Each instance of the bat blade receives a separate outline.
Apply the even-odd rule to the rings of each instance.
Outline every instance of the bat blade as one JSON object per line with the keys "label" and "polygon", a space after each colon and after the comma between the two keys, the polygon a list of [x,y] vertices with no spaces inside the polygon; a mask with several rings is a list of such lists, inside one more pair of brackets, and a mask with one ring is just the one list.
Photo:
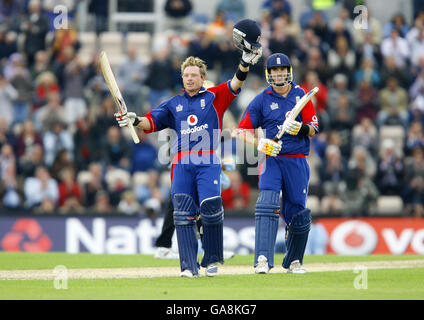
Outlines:
{"label": "bat blade", "polygon": [[[107,52],[102,51],[99,58],[99,62],[103,76],[115,103],[122,115],[127,115],[127,108],[124,100],[117,84],[108,59],[106,53]],[[128,122],[128,127],[130,131],[134,143],[139,143],[139,139],[133,125],[131,121]]]}
{"label": "bat blade", "polygon": [[[296,118],[300,113],[306,105],[319,90],[319,88],[318,87],[314,87],[314,88],[302,97],[296,104],[291,111],[288,118],[292,120],[295,120]],[[278,142],[281,138],[285,132],[282,128],[279,131],[274,138],[274,141]]]}

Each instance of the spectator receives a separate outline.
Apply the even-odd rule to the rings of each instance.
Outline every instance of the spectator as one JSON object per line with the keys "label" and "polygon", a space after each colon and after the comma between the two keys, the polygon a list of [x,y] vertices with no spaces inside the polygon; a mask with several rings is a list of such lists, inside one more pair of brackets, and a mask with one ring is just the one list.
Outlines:
{"label": "spectator", "polygon": [[9,31],[7,27],[1,26],[0,27],[0,60],[9,58],[12,54],[18,51],[17,44],[17,38],[16,33]]}
{"label": "spectator", "polygon": [[305,77],[305,81],[300,86],[307,92],[311,91],[314,87],[318,87],[319,89],[318,93],[314,97],[313,103],[317,114],[320,125],[320,130],[325,130],[329,127],[330,123],[330,119],[327,110],[328,89],[325,84],[319,79],[317,72],[313,71],[308,71]]}
{"label": "spectator", "polygon": [[34,177],[26,177],[24,184],[25,204],[27,208],[32,208],[41,207],[44,211],[46,208],[49,212],[53,211],[57,204],[59,194],[57,182],[51,177],[46,167],[42,166],[36,168],[35,175]]}
{"label": "spectator", "polygon": [[338,73],[342,73],[350,77],[353,70],[355,66],[356,60],[355,54],[353,50],[349,48],[348,42],[345,36],[338,36],[335,40],[335,45],[334,49],[330,49],[328,53],[327,59],[328,61],[328,65],[333,75]]}
{"label": "spectator", "polygon": [[215,41],[223,37],[226,31],[226,17],[224,12],[219,10],[217,10],[216,14],[213,20],[207,25],[206,30],[206,35],[210,40]]}
{"label": "spectator", "polygon": [[150,104],[150,108],[155,108],[158,104],[171,95],[171,91],[173,87],[172,78],[172,73],[173,71],[168,49],[163,49],[154,56],[149,68],[148,75],[146,80],[146,84],[150,90],[148,98]]}
{"label": "spectator", "polygon": [[27,56],[28,66],[32,67],[34,60],[35,54],[40,50],[44,50],[46,44],[45,39],[49,28],[48,21],[45,16],[41,9],[41,0],[30,0],[28,6],[29,13],[24,19],[20,27],[20,30],[25,37],[24,44],[23,43],[24,51]]}
{"label": "spectator", "polygon": [[151,220],[156,220],[156,218],[158,218],[161,208],[161,203],[158,199],[154,198],[152,198],[145,201],[144,206],[145,213],[148,219],[149,218]]}
{"label": "spectator", "polygon": [[122,198],[118,205],[118,212],[122,213],[126,215],[138,215],[140,212],[141,207],[137,200],[137,199],[133,191],[127,190],[129,191],[125,191],[122,195]]}
{"label": "spectator", "polygon": [[413,177],[418,176],[422,176],[424,179],[424,155],[423,150],[421,147],[417,147],[413,149],[411,157],[407,157],[405,161],[405,182],[411,181]]}
{"label": "spectator", "polygon": [[262,8],[265,12],[269,12],[271,15],[272,20],[276,18],[281,16],[284,13],[291,15],[292,11],[292,8],[290,3],[286,0],[264,0],[262,4]]}
{"label": "spectator", "polygon": [[77,30],[75,29],[70,21],[68,21],[68,28],[63,28],[55,30],[54,38],[51,50],[52,50],[52,55],[51,59],[56,61],[61,64],[66,62],[65,52],[70,46],[76,53],[80,47],[80,43],[79,43]]}
{"label": "spectator", "polygon": [[415,121],[411,123],[412,124],[408,127],[406,136],[405,147],[406,155],[410,155],[412,154],[412,150],[418,147],[424,147],[424,136],[423,132],[422,123],[418,121]]}
{"label": "spectator", "polygon": [[29,159],[33,151],[35,145],[43,146],[42,143],[42,138],[40,134],[35,131],[34,124],[29,118],[23,124],[22,131],[17,140],[17,148],[16,153],[18,158],[23,157]]}
{"label": "spectator", "polygon": [[16,161],[12,146],[9,144],[5,144],[1,147],[0,160],[0,192],[3,203],[4,206],[10,208],[16,208],[20,206],[20,198],[17,189],[16,165]]}
{"label": "spectator", "polygon": [[310,168],[310,176],[308,190],[308,194],[311,195],[315,195],[321,197],[322,195],[322,189],[320,177],[320,169],[322,165],[322,161],[318,154],[316,152],[314,147],[312,147],[308,156],[306,159]]}
{"label": "spectator", "polygon": [[342,158],[340,150],[338,146],[334,145],[329,145],[326,149],[324,158],[320,172],[321,180],[324,194],[330,194],[332,190],[338,190],[342,187],[343,181],[345,177],[346,166],[345,162]]}
{"label": "spectator", "polygon": [[284,52],[287,56],[291,57],[295,53],[297,49],[296,39],[292,36],[286,33],[286,27],[287,21],[280,17],[273,20],[272,27],[273,25],[273,30],[268,46],[271,53]]}
{"label": "spectator", "polygon": [[165,12],[167,16],[166,29],[176,29],[180,31],[185,31],[189,23],[188,18],[193,8],[192,4],[190,0],[167,0],[165,4]]}
{"label": "spectator", "polygon": [[10,84],[17,90],[17,97],[13,100],[14,118],[14,123],[23,123],[28,117],[30,109],[30,103],[32,102],[33,92],[33,88],[32,83],[28,69],[26,69],[24,65],[23,58],[19,58],[15,60],[15,67],[12,74],[11,73]]}
{"label": "spectator", "polygon": [[95,202],[93,206],[91,211],[96,214],[111,214],[113,211],[113,207],[111,206],[108,193],[105,191],[100,190],[96,193]]}
{"label": "spectator", "polygon": [[364,43],[366,35],[371,32],[373,41],[371,42],[374,44],[380,45],[382,40],[382,26],[380,22],[373,16],[372,17],[371,13],[369,9],[361,13],[362,17],[361,21],[366,22],[360,28],[356,27],[353,29],[354,31],[353,35],[354,37],[355,46],[358,47]]}
{"label": "spectator", "polygon": [[47,131],[50,124],[58,121],[66,124],[66,116],[64,108],[60,102],[60,97],[58,93],[53,92],[48,94],[47,100],[47,104],[43,106],[34,112],[34,124],[35,130],[39,132],[43,132]]}
{"label": "spectator", "polygon": [[399,32],[397,29],[393,29],[390,34],[390,36],[382,41],[381,46],[381,52],[384,58],[390,56],[394,56],[396,65],[397,67],[401,68],[405,67],[408,62],[410,55],[410,49],[407,41],[403,38],[399,36]]}
{"label": "spectator", "polygon": [[227,28],[224,35],[217,44],[219,49],[219,55],[221,58],[219,62],[221,66],[219,82],[223,82],[227,81],[233,77],[234,73],[234,65],[237,65],[240,59],[240,53],[238,49],[234,45],[232,35],[232,29]]}
{"label": "spectator", "polygon": [[130,167],[131,150],[127,139],[122,136],[122,131],[117,126],[113,126],[108,129],[106,135],[107,135],[105,143],[102,147],[103,153],[102,158],[106,167],[111,167],[121,168],[129,171]]}
{"label": "spectator", "polygon": [[365,117],[361,119],[360,123],[356,124],[353,129],[352,134],[352,146],[361,146],[368,150],[369,153],[373,156],[377,155],[379,143],[378,138],[378,133],[377,129],[371,119]]}
{"label": "spectator", "polygon": [[58,151],[50,168],[50,172],[52,177],[53,178],[57,181],[61,181],[61,172],[66,168],[70,168],[74,169],[74,165],[70,153],[66,149],[62,149]]}
{"label": "spectator", "polygon": [[387,56],[384,60],[383,65],[381,68],[381,85],[384,86],[389,78],[394,77],[398,80],[399,85],[403,88],[407,88],[409,84],[407,72],[406,72],[405,68],[399,67],[396,65],[396,61],[394,56]]}
{"label": "spectator", "polygon": [[140,142],[140,143],[132,145],[132,157],[131,164],[132,166],[131,171],[132,173],[137,172],[144,172],[148,171],[157,167],[157,162],[158,152],[156,148],[149,140],[148,136],[142,130],[138,130],[137,132]]}
{"label": "spectator", "polygon": [[357,98],[358,107],[356,113],[356,122],[360,122],[362,118],[366,117],[372,119],[373,121],[376,119],[379,108],[378,101],[379,97],[377,91],[368,81],[364,79],[360,82],[359,87],[356,92]]}
{"label": "spectator", "polygon": [[18,172],[21,177],[26,177],[35,176],[36,168],[40,166],[44,166],[44,156],[43,149],[42,145],[36,144],[32,147],[32,152],[24,155],[18,158]]}
{"label": "spectator", "polygon": [[342,200],[345,206],[345,213],[349,216],[362,216],[369,215],[374,213],[376,209],[376,202],[379,195],[379,191],[371,179],[360,175],[360,173],[355,170],[348,170],[346,177],[346,191],[342,195]]}
{"label": "spectator", "polygon": [[79,170],[87,170],[90,163],[94,161],[99,161],[101,156],[101,152],[100,148],[97,148],[99,141],[101,140],[99,135],[94,131],[92,126],[88,123],[87,119],[80,118],[76,123],[76,131],[73,136],[74,146],[74,153],[73,157],[75,161],[76,168]]}
{"label": "spectator", "polygon": [[381,65],[383,60],[379,44],[376,44],[373,40],[373,32],[369,32],[364,34],[364,40],[356,49],[356,61],[362,61],[365,59],[372,59],[377,68]]}
{"label": "spectator", "polygon": [[[190,56],[195,56],[205,61],[207,66],[208,70],[214,70],[215,66],[215,63],[217,59],[217,45],[213,42],[211,40],[207,35],[206,30],[207,30],[205,25],[198,24],[194,26],[195,37],[189,44],[187,55]],[[215,81],[215,79],[210,79],[211,81]]]}
{"label": "spectator", "polygon": [[324,84],[328,83],[331,76],[331,72],[324,59],[322,59],[322,55],[320,49],[316,47],[313,47],[308,50],[307,60],[306,63],[301,65],[294,70],[298,69],[298,73],[296,77],[300,83],[305,82],[306,74],[311,71],[315,71],[318,76],[320,81]]}
{"label": "spectator", "polygon": [[398,86],[398,80],[394,77],[390,77],[386,83],[386,87],[379,91],[381,105],[381,109],[377,116],[377,122],[379,126],[387,124],[402,124],[406,129],[408,122],[408,94],[406,90]]}
{"label": "spectator", "polygon": [[0,113],[6,121],[6,126],[11,126],[14,117],[13,106],[12,101],[18,98],[18,93],[16,89],[6,80],[0,71]]}
{"label": "spectator", "polygon": [[146,67],[138,55],[136,46],[131,44],[128,48],[128,54],[125,60],[121,65],[119,69],[118,76],[119,81],[118,82],[121,86],[123,95],[126,103],[129,107],[137,113],[140,113],[142,104],[141,97],[142,86],[147,76],[147,71]]}
{"label": "spectator", "polygon": [[416,176],[411,179],[403,193],[404,210],[406,214],[419,218],[423,217],[424,207],[424,178],[421,176]]}
{"label": "spectator", "polygon": [[357,108],[357,100],[353,92],[348,89],[348,79],[346,75],[340,73],[333,76],[333,85],[329,87],[328,92],[328,100],[327,102],[329,115],[334,114],[337,112],[338,98],[341,96],[345,96],[348,100],[348,104],[353,111]]}
{"label": "spectator", "polygon": [[227,21],[231,21],[236,22],[244,18],[245,18],[245,4],[244,0],[220,0],[217,6],[217,11],[222,11],[225,15],[225,20]]}
{"label": "spectator", "polygon": [[379,190],[381,194],[386,195],[396,195],[400,194],[403,189],[402,183],[404,171],[404,167],[402,159],[396,152],[394,142],[389,139],[385,139],[382,144],[382,148],[379,160],[378,161],[378,169],[376,179],[376,183]]}
{"label": "spectator", "polygon": [[410,60],[413,67],[418,67],[419,65],[419,59],[424,57],[424,27],[420,28],[418,33],[416,37],[412,37],[409,39],[410,55]]}
{"label": "spectator", "polygon": [[375,87],[379,87],[381,82],[380,74],[374,64],[374,60],[371,58],[366,58],[362,61],[360,69],[355,72],[354,77],[355,87],[358,87],[360,83],[364,80],[368,82],[373,86]]}
{"label": "spectator", "polygon": [[30,69],[30,75],[33,82],[35,82],[38,76],[44,72],[49,71],[49,59],[46,51],[40,50],[35,55],[35,60],[33,65]]}
{"label": "spectator", "polygon": [[367,149],[361,146],[354,146],[351,157],[348,162],[348,170],[354,170],[362,177],[368,178],[372,180],[375,176],[377,172],[377,164],[373,158],[368,152]]}
{"label": "spectator", "polygon": [[329,45],[332,49],[336,47],[337,38],[342,37],[344,37],[347,41],[349,49],[353,47],[353,42],[352,37],[349,31],[346,27],[343,21],[340,17],[336,17],[332,22],[331,30],[330,30],[327,41]]}
{"label": "spectator", "polygon": [[409,30],[409,26],[406,21],[405,18],[402,13],[397,13],[395,14],[394,14],[390,21],[385,24],[383,30],[383,36],[384,38],[389,37],[392,30],[394,29],[398,30],[399,33],[402,38],[405,38]]}
{"label": "spectator", "polygon": [[64,72],[65,77],[63,90],[64,96],[64,108],[68,125],[74,125],[78,118],[84,118],[87,114],[87,107],[83,92],[84,85],[85,71],[82,65],[77,56],[75,56],[66,66]]}
{"label": "spectator", "polygon": [[55,158],[57,154],[60,150],[65,149],[72,155],[74,146],[72,136],[68,130],[66,130],[66,125],[60,121],[54,121],[48,125],[48,129],[43,135],[43,143],[45,154],[45,164],[50,167],[52,165]]}
{"label": "spectator", "polygon": [[35,93],[34,106],[34,110],[36,110],[47,103],[47,99],[50,93],[55,93],[60,94],[60,88],[58,84],[56,76],[50,71],[45,71],[38,75],[35,81],[36,83]]}
{"label": "spectator", "polygon": [[351,105],[349,105],[349,98],[343,94],[338,97],[337,102],[336,110],[330,113],[330,120],[331,122],[330,127],[334,130],[338,130],[341,134],[342,132],[345,134],[350,135],[350,132],[355,122],[355,112]]}
{"label": "spectator", "polygon": [[84,202],[85,207],[90,207],[94,206],[97,192],[104,191],[107,189],[107,185],[104,179],[104,177],[101,164],[98,162],[92,162],[89,166],[89,177],[88,181],[82,184],[83,191],[84,197]]}
{"label": "spectator", "polygon": [[139,184],[133,187],[138,200],[142,205],[146,201],[151,198],[155,198],[161,202],[159,203],[163,203],[165,199],[169,196],[169,189],[165,186],[160,184],[159,179],[159,173],[155,170],[151,170],[147,172],[147,179],[146,183]]}
{"label": "spectator", "polygon": [[227,173],[229,177],[231,182],[230,187],[222,191],[222,195],[223,205],[226,210],[236,210],[245,209],[249,208],[250,202],[251,188],[248,183],[243,181],[241,175],[239,171],[232,171]]}
{"label": "spectator", "polygon": [[82,199],[82,195],[80,187],[75,180],[75,175],[74,170],[70,167],[64,167],[60,173],[60,182],[58,187],[59,193],[58,205],[60,213],[83,213],[84,209],[81,203]]}
{"label": "spectator", "polygon": [[[328,49],[321,40],[315,33],[312,27],[306,27],[303,31],[302,36],[298,42],[298,55],[297,53],[298,58],[302,63],[306,63],[310,59],[314,58],[314,60],[321,60],[322,55],[326,55]],[[313,52],[315,56],[309,57],[311,49],[316,50],[316,48],[319,49],[319,52]]]}

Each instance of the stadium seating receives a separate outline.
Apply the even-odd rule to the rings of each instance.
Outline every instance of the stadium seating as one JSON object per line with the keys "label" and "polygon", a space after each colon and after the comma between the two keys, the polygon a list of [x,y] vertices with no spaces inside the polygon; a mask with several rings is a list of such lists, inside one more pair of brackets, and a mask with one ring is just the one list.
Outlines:
{"label": "stadium seating", "polygon": [[376,213],[380,215],[397,215],[402,214],[403,208],[403,202],[401,197],[392,195],[390,196],[379,196],[377,200],[377,211]]}

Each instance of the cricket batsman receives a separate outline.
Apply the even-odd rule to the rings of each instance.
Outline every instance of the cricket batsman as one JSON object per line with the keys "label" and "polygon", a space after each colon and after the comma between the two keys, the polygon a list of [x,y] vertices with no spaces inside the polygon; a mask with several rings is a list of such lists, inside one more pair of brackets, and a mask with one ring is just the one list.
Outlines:
{"label": "cricket batsman", "polygon": [[181,64],[181,70],[184,92],[162,103],[143,117],[139,117],[133,112],[123,116],[120,112],[115,114],[116,119],[121,127],[127,126],[129,121],[136,127],[141,129],[148,133],[170,128],[175,131],[177,137],[173,140],[171,151],[174,155],[171,172],[172,185],[171,190],[172,201],[174,208],[174,222],[177,236],[181,273],[181,277],[199,277],[199,265],[197,260],[198,244],[196,233],[196,216],[199,211],[203,224],[203,243],[204,255],[200,265],[206,269],[206,276],[216,276],[218,271],[218,263],[223,263],[223,208],[220,190],[220,181],[221,167],[219,156],[215,153],[220,141],[219,137],[222,127],[223,115],[233,100],[239,93],[249,71],[249,65],[257,63],[262,54],[262,48],[259,42],[261,32],[257,23],[249,19],[239,21],[234,25],[234,44],[242,50],[242,57],[237,71],[232,79],[217,86],[206,89],[202,86],[206,78],[206,64],[201,59],[194,57],[189,57]]}
{"label": "cricket batsman", "polygon": [[[256,273],[268,273],[274,265],[274,249],[278,226],[280,210],[280,194],[282,190],[282,204],[281,211],[286,224],[286,243],[287,251],[282,264],[290,273],[305,273],[302,262],[311,222],[310,209],[306,208],[310,170],[305,157],[309,154],[310,144],[310,137],[314,136],[319,130],[317,117],[312,102],[308,102],[300,114],[293,121],[287,118],[297,101],[306,94],[304,90],[293,82],[292,66],[288,57],[281,53],[274,53],[267,59],[265,74],[269,86],[254,98],[245,110],[236,132],[237,136],[245,142],[254,144],[259,150],[267,155],[260,172],[259,181],[259,195],[256,203],[255,214],[255,258],[254,265]],[[258,141],[252,132],[259,127],[263,129],[265,136]],[[282,125],[285,132],[281,139],[278,143],[273,140]]]}

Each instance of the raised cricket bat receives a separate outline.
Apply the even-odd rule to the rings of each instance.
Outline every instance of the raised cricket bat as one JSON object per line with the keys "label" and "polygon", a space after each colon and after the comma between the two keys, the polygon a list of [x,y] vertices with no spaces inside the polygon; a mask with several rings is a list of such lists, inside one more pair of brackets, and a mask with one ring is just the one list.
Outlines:
{"label": "raised cricket bat", "polygon": [[[117,84],[113,73],[111,69],[109,61],[107,57],[106,52],[102,51],[100,55],[99,60],[100,65],[104,78],[114,100],[116,105],[119,109],[123,116],[127,114],[127,108],[124,100]],[[128,122],[128,127],[130,131],[134,143],[139,143],[139,139],[133,125],[131,121]]]}
{"label": "raised cricket bat", "polygon": [[[319,90],[319,88],[318,87],[314,87],[314,88],[302,97],[296,104],[291,111],[289,116],[288,118],[293,120],[296,119],[296,118],[306,105]],[[284,129],[280,129],[278,133],[276,135],[273,140],[277,142],[280,140],[284,133]]]}

